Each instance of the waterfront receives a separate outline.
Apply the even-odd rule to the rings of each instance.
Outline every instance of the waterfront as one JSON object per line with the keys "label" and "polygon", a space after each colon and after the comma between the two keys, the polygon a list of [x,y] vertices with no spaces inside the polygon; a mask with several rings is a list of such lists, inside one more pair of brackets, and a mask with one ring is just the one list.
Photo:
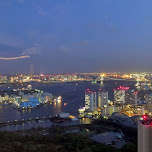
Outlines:
{"label": "waterfront", "polygon": [[[31,118],[34,119],[37,117],[41,118],[46,117],[54,116],[61,112],[67,112],[71,114],[71,115],[78,116],[78,110],[79,108],[84,106],[85,102],[84,101],[84,91],[88,88],[89,88],[94,91],[99,89],[100,88],[104,91],[108,91],[109,95],[109,100],[113,100],[113,89],[121,85],[125,86],[134,87],[135,83],[136,82],[117,81],[105,81],[104,84],[92,84],[89,82],[69,83],[56,83],[48,84],[36,83],[32,83],[33,88],[35,89],[39,89],[45,92],[49,92],[56,96],[62,96],[62,100],[61,102],[51,103],[53,104],[48,103],[35,109],[24,110],[22,111],[18,111],[15,109],[10,105],[1,105],[0,108],[0,121],[3,122],[18,120],[23,120],[23,119],[27,120]],[[45,125],[48,126],[51,124],[47,125],[46,125],[47,123],[42,127],[46,126]],[[66,105],[63,103],[67,103]],[[0,88],[3,89],[5,88]]]}

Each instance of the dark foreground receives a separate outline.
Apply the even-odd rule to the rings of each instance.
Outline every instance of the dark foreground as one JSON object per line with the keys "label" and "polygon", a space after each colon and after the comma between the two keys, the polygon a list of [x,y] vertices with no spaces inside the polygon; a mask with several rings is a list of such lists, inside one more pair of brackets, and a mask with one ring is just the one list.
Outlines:
{"label": "dark foreground", "polygon": [[[12,133],[8,132],[0,132],[0,152],[54,152],[137,152],[136,143],[136,138],[137,140],[136,134],[137,134],[136,130],[119,125],[111,122],[112,121],[107,120],[99,119],[101,120],[96,120],[90,125],[81,125],[61,127],[62,126],[53,126],[50,128],[45,128],[32,129],[28,131],[20,131]],[[98,143],[92,140],[91,141],[91,136],[94,134],[102,133],[109,130],[122,131],[125,136],[125,140],[127,141],[127,144],[120,149],[116,149],[113,145],[111,146]]]}

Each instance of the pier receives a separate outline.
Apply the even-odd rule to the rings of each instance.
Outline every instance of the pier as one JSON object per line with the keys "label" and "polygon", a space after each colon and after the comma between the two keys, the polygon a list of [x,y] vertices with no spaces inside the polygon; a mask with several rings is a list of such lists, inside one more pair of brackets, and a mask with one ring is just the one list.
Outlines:
{"label": "pier", "polygon": [[11,125],[16,125],[26,123],[37,122],[41,122],[47,120],[51,120],[49,119],[53,116],[47,117],[43,116],[45,117],[40,118],[36,117],[37,118],[31,118],[24,120],[26,119],[18,120],[4,122],[0,122],[0,127]]}

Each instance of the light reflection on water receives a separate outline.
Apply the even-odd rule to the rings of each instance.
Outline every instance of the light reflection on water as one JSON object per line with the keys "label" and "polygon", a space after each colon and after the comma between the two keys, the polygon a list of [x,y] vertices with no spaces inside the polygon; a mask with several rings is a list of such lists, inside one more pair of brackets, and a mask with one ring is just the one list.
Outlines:
{"label": "light reflection on water", "polygon": [[80,120],[80,124],[91,124],[92,120],[93,119],[87,118],[83,118],[81,119]]}
{"label": "light reflection on water", "polygon": [[[35,123],[37,122],[31,122],[30,124],[28,123],[24,123],[16,125],[12,125],[1,127],[0,126],[0,131],[13,131],[24,130],[28,130],[32,128],[39,128],[37,127],[47,128],[51,126],[52,125],[68,126],[70,125],[85,124],[89,124],[91,123],[91,119],[89,122],[89,118],[84,118],[83,120],[73,121],[66,122],[62,123],[54,123],[49,120],[46,120],[41,123],[39,122]],[[85,120],[86,119],[88,120]]]}
{"label": "light reflection on water", "polygon": [[[128,83],[131,84],[131,82],[119,81],[116,84],[115,81],[105,81],[104,84],[96,84],[92,85],[91,83],[87,82],[79,82],[77,86],[75,83],[64,83],[61,85],[60,83],[54,84],[56,83],[50,84],[42,84],[36,83],[32,84],[33,88],[42,90],[45,92],[51,92],[53,95],[58,96],[62,96],[62,98],[61,102],[53,103],[52,104],[48,103],[44,105],[34,109],[31,109],[22,111],[18,111],[15,109],[10,105],[6,105],[0,106],[0,122],[12,121],[17,120],[24,120],[22,119],[29,120],[30,118],[34,119],[37,117],[41,118],[45,116],[46,117],[54,116],[61,112],[67,112],[71,114],[72,115],[78,116],[78,110],[80,107],[84,107],[84,91],[88,88],[89,88],[95,91],[101,88],[102,91],[108,91],[110,101],[111,100],[113,100],[113,88],[115,88],[121,85],[123,85],[127,86]],[[38,126],[47,127],[51,125],[51,121],[39,124],[33,124],[35,123],[29,124],[19,125],[20,129]],[[7,126],[7,130],[11,130],[12,127],[14,129],[12,130],[18,129],[18,126]],[[82,120],[78,123],[89,123],[89,120],[84,119],[86,120]],[[133,87],[134,86],[134,82],[132,82]],[[66,104],[63,103],[68,103]]]}

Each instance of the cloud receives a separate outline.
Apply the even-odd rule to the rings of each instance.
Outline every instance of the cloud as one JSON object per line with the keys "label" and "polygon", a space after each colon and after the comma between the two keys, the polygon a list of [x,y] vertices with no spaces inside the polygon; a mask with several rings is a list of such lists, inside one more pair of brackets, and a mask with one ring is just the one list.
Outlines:
{"label": "cloud", "polygon": [[68,48],[63,45],[62,44],[59,48],[60,51],[63,52],[68,52],[69,50],[69,48]]}
{"label": "cloud", "polygon": [[40,49],[36,47],[33,47],[25,49],[22,53],[22,55],[39,55],[40,53]]}
{"label": "cloud", "polygon": [[49,13],[42,8],[38,6],[37,9],[38,14],[43,15],[44,15],[44,16],[48,14]]}
{"label": "cloud", "polygon": [[35,3],[33,1],[32,5],[33,7],[37,12],[39,14],[44,16],[49,14],[48,13],[48,12],[41,7]]}
{"label": "cloud", "polygon": [[9,35],[2,33],[0,33],[0,44],[14,47],[22,47],[23,45],[23,41],[19,38],[15,36]]}

